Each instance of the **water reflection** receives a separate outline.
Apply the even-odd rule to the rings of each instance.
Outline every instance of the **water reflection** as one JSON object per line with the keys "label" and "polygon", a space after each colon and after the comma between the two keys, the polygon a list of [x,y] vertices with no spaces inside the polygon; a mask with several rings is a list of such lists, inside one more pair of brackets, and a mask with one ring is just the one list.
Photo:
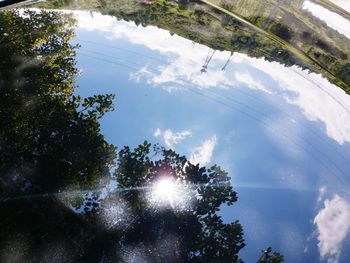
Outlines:
{"label": "water reflection", "polygon": [[[73,28],[75,21],[71,15],[54,12],[28,11],[1,11],[4,39],[0,48],[12,51],[2,60],[1,94],[5,103],[2,107],[1,162],[2,213],[1,218],[1,258],[3,262],[19,261],[46,262],[58,261],[67,262],[81,261],[96,262],[135,261],[134,257],[145,262],[214,261],[239,261],[238,252],[244,247],[243,230],[238,221],[225,225],[218,212],[221,205],[231,206],[237,199],[226,173],[216,166],[207,169],[191,163],[171,150],[156,147],[151,151],[151,144],[145,143],[132,151],[128,146],[116,153],[114,146],[107,143],[100,131],[99,119],[112,108],[113,95],[99,95],[83,98],[74,94],[75,81],[78,71],[75,67],[75,50],[78,46],[69,43],[73,36]],[[117,185],[115,189],[119,196],[107,189],[101,189],[108,178],[113,179]],[[26,33],[13,30],[17,26],[22,26]],[[28,99],[36,101],[29,104],[30,110],[26,107]],[[5,251],[15,249],[13,257]],[[72,188],[89,190],[73,192]],[[149,195],[144,195],[145,190],[150,190]],[[142,258],[136,255],[142,250]],[[157,207],[166,205],[164,210]],[[164,174],[172,177],[164,178]],[[15,236],[14,246],[12,240]]]}
{"label": "water reflection", "polygon": [[[0,259],[4,262],[18,261],[109,262],[240,262],[241,258],[251,261],[280,262],[282,256],[267,249],[261,254],[259,250],[271,245],[286,255],[287,262],[309,262],[321,259],[336,262],[344,262],[350,257],[344,249],[347,245],[349,202],[348,190],[350,101],[346,92],[346,73],[347,50],[342,38],[330,48],[328,34],[323,39],[325,46],[306,31],[302,34],[306,46],[318,43],[317,51],[310,50],[306,59],[287,48],[236,21],[198,3],[176,9],[177,3],[160,1],[144,6],[132,1],[108,2],[102,7],[92,6],[112,15],[81,11],[54,13],[1,11],[1,30],[1,95],[5,103],[1,108],[1,195],[1,214]],[[270,10],[271,5],[260,6],[258,14],[235,4],[226,8],[294,45],[299,46],[300,32],[276,22],[284,7],[282,3]],[[135,146],[144,139],[164,143],[166,148],[145,144],[134,148],[125,147],[117,150],[110,144]],[[41,6],[92,8],[88,4],[48,2]],[[94,95],[98,93],[117,93],[116,111],[103,115],[113,109],[113,95]],[[219,167],[202,168],[194,163],[211,166],[214,162],[222,165],[231,177]],[[194,20],[176,15],[194,11],[197,15]],[[326,57],[340,67],[322,67]],[[239,189],[240,201],[231,206],[238,197],[231,184]],[[153,26],[137,27],[139,23],[157,25],[165,30]],[[262,21],[266,10],[271,11],[266,20]],[[324,33],[329,31],[313,21]],[[169,149],[188,155],[187,159]],[[320,60],[312,63],[320,51]],[[192,27],[187,27],[189,21],[196,22]],[[163,17],[154,16],[161,10]],[[175,18],[178,26],[168,18]],[[118,20],[115,16],[132,21]],[[242,224],[245,231],[244,242]]]}
{"label": "water reflection", "polygon": [[[299,2],[291,3],[282,2],[277,5],[273,2],[268,1],[264,4],[258,1],[250,1],[248,5],[245,1],[231,3],[224,1],[209,1],[205,0],[197,2],[187,1],[185,6],[179,5],[173,1],[156,1],[152,4],[146,5],[141,1],[134,0],[130,1],[107,2],[103,1],[99,3],[74,1],[63,4],[57,1],[51,1],[40,6],[48,8],[75,8],[99,11],[103,14],[109,14],[121,19],[134,22],[143,26],[152,25],[163,28],[171,32],[190,39],[198,43],[202,43],[216,50],[240,51],[254,57],[263,57],[271,61],[277,61],[285,65],[291,65],[295,64],[319,72],[344,89],[349,93],[349,80],[348,76],[349,70],[349,40],[338,32],[324,25],[310,13],[301,9]],[[335,5],[330,5],[321,0],[319,5],[324,5],[340,15],[348,17],[347,13]]]}
{"label": "water reflection", "polygon": [[347,200],[335,194],[331,200],[327,199],[324,202],[324,207],[318,213],[314,219],[314,224],[317,224],[318,235],[317,237],[319,242],[318,246],[322,259],[327,258],[328,261],[333,262],[339,262],[343,244],[342,244],[348,233],[350,229],[349,218],[350,220],[350,204]]}

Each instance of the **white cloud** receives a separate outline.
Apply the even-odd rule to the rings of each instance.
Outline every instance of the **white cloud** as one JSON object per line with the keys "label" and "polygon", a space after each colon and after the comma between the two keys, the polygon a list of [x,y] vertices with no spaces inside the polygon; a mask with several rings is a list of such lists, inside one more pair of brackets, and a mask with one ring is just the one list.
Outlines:
{"label": "white cloud", "polygon": [[193,149],[190,158],[190,162],[194,164],[200,163],[198,164],[203,165],[204,165],[210,162],[211,160],[214,149],[217,143],[217,139],[216,135],[213,135],[212,137],[204,141],[200,146]]}
{"label": "white cloud", "polygon": [[323,186],[319,188],[319,195],[317,201],[317,202],[321,202],[324,197],[325,194],[327,189],[326,186]]}
{"label": "white cloud", "polygon": [[[202,75],[200,71],[207,57],[209,48],[203,45],[197,44],[193,45],[192,41],[183,38],[176,35],[171,36],[168,31],[153,26],[143,27],[138,27],[132,22],[119,21],[113,17],[93,12],[93,18],[89,13],[81,11],[74,11],[75,16],[79,22],[78,27],[85,30],[92,31],[108,32],[108,40],[127,38],[132,44],[147,46],[150,50],[157,51],[168,58],[167,62],[161,65],[155,66],[145,66],[137,72],[131,75],[131,79],[140,80],[143,76],[150,84],[157,85],[162,85],[162,88],[166,88],[170,83],[174,89],[174,84],[181,85],[191,83],[201,88],[213,88],[224,87],[234,84],[234,80],[228,76],[227,72],[220,70],[230,56],[230,52],[226,51],[216,51],[208,67],[208,71]],[[234,57],[231,62],[236,62]],[[204,34],[208,33],[204,30]]]}
{"label": "white cloud", "polygon": [[329,0],[345,10],[349,12],[350,12],[350,1],[348,0]]}
{"label": "white cloud", "polygon": [[[157,65],[143,67],[137,72],[130,76],[139,82],[143,78],[147,83],[164,88],[169,91],[187,87],[193,85],[198,88],[211,88],[216,89],[232,87],[237,87],[241,82],[251,89],[256,89],[269,94],[273,93],[276,100],[281,98],[288,103],[296,105],[300,108],[307,119],[324,123],[327,135],[340,144],[350,141],[350,96],[318,74],[311,73],[296,66],[286,67],[276,62],[270,62],[263,59],[250,58],[246,55],[234,53],[227,70],[222,72],[221,68],[230,56],[230,52],[216,52],[211,60],[207,73],[201,74],[200,70],[208,54],[208,47],[198,44],[193,45],[191,41],[175,35],[171,36],[167,31],[154,27],[137,27],[131,22],[119,21],[113,17],[94,13],[93,19],[88,12],[74,11],[79,21],[79,28],[87,30],[96,30],[108,33],[107,37],[111,40],[124,38],[136,45],[142,45],[151,50],[159,52],[167,61]],[[267,87],[261,81],[262,77],[257,81],[249,72],[241,73],[235,73],[236,63],[244,63],[263,72],[277,83]]]}
{"label": "white cloud", "polygon": [[332,263],[338,263],[342,248],[342,244],[344,240],[349,232],[350,228],[350,205],[348,201],[341,197],[337,195],[335,195],[332,200],[326,199],[324,203],[324,208],[319,211],[314,220],[314,224],[318,225],[317,226],[318,234],[318,246],[320,255],[322,259],[327,259],[327,262]]}
{"label": "white cloud", "polygon": [[309,1],[305,1],[303,4],[303,9],[310,11],[312,15],[324,21],[330,27],[334,29],[348,38],[350,38],[350,21],[346,19],[340,15],[327,9],[320,5],[315,4]]}
{"label": "white cloud", "polygon": [[166,146],[170,148],[179,143],[183,140],[187,138],[192,136],[192,135],[191,131],[187,130],[182,131],[178,132],[174,132],[171,130],[170,129],[162,130],[158,128],[157,128],[153,134],[155,137],[163,139],[164,142]]}
{"label": "white cloud", "polygon": [[[201,69],[208,53],[208,47],[200,45],[193,46],[191,42],[178,36],[174,35],[167,38],[162,38],[164,43],[153,43],[152,47],[171,58],[165,63],[156,67],[152,66],[148,66],[132,75],[133,78],[137,77],[139,79],[144,78],[150,84],[164,88],[170,85],[172,86],[177,85],[179,89],[192,85],[202,89],[207,88],[226,88],[231,85],[234,85],[235,81],[228,75],[226,71],[222,71],[221,68],[225,61],[229,56],[229,52],[216,52],[208,66],[209,68],[206,73],[201,73]],[[155,36],[159,35],[160,28],[153,32],[145,33],[146,35]],[[165,48],[170,46],[177,46],[173,49],[168,50]]]}
{"label": "white cloud", "polygon": [[247,85],[248,88],[255,90],[259,90],[265,92],[269,94],[272,94],[272,91],[268,90],[261,82],[255,79],[248,73],[241,73],[235,72],[235,79],[239,82]]}
{"label": "white cloud", "polygon": [[327,135],[336,141],[340,144],[350,141],[350,96],[346,94],[343,90],[332,84],[326,79],[319,74],[311,73],[296,66],[286,67],[276,62],[269,62],[262,59],[246,58],[252,66],[266,73],[279,84],[275,87],[276,91],[287,103],[297,105],[307,119],[313,121],[320,121],[324,123]]}

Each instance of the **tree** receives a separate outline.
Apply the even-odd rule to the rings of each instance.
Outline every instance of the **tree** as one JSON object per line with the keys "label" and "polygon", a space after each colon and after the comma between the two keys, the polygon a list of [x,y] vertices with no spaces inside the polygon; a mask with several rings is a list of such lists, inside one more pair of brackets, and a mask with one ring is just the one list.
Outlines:
{"label": "tree", "polygon": [[[218,212],[222,205],[232,205],[237,199],[237,194],[233,191],[228,174],[215,165],[209,169],[192,164],[183,156],[178,155],[173,151],[155,147],[155,152],[150,152],[151,145],[146,142],[132,151],[126,146],[119,152],[117,161],[118,167],[115,172],[115,176],[119,189],[147,189],[143,191],[124,191],[120,196],[131,210],[133,215],[138,218],[137,222],[124,232],[122,240],[126,242],[121,246],[126,246],[131,243],[156,243],[158,239],[163,240],[170,234],[181,238],[181,244],[175,262],[241,262],[238,253],[244,245],[242,226],[236,221],[229,224],[224,224]],[[152,196],[158,187],[164,188],[164,193],[157,194],[154,201]],[[152,161],[150,155],[158,155],[157,161]],[[148,192],[151,188],[150,196],[145,195],[144,191]]]}
{"label": "tree", "polygon": [[[78,46],[72,46],[69,42],[74,35],[73,29],[74,23],[73,17],[53,12],[39,12],[26,10],[21,16],[17,11],[3,11],[0,15],[1,33],[2,37],[0,44],[0,94],[2,101],[0,108],[1,120],[0,118],[1,170],[2,178],[1,191],[9,194],[12,190],[17,191],[21,184],[27,182],[27,173],[35,192],[54,192],[59,190],[67,184],[78,184],[83,187],[88,187],[100,176],[108,172],[108,167],[113,164],[114,152],[114,147],[106,142],[100,133],[98,120],[106,112],[113,109],[112,100],[115,95],[99,95],[84,99],[73,95],[75,78],[78,72],[75,66],[75,51]],[[11,178],[14,173],[20,173],[22,182],[15,184]]]}
{"label": "tree", "polygon": [[284,24],[283,24],[279,22],[273,22],[272,26],[271,27],[271,32],[272,32],[281,38],[289,42],[292,37],[293,36],[292,31],[289,27]]}
{"label": "tree", "polygon": [[179,8],[184,9],[186,9],[188,6],[190,1],[188,0],[178,0],[178,2]]}
{"label": "tree", "polygon": [[[54,246],[57,242],[71,252],[70,259],[74,261],[82,251],[88,250],[90,240],[94,238],[94,233],[76,213],[62,203],[59,193],[67,188],[80,189],[90,189],[95,187],[102,178],[109,175],[109,169],[114,165],[115,147],[106,142],[100,131],[99,120],[104,113],[113,109],[112,100],[115,95],[99,95],[88,98],[82,98],[73,94],[75,87],[75,78],[78,72],[75,66],[75,51],[77,47],[68,42],[74,37],[73,27],[76,21],[71,16],[55,12],[13,10],[0,12],[0,131],[0,203],[2,212],[0,216],[0,262],[33,262],[50,261],[43,253]],[[61,262],[67,261],[62,255]]]}
{"label": "tree", "polygon": [[285,261],[283,255],[277,252],[273,252],[271,255],[272,249],[273,248],[269,247],[263,251],[262,252],[262,256],[259,258],[258,263],[277,263]]}

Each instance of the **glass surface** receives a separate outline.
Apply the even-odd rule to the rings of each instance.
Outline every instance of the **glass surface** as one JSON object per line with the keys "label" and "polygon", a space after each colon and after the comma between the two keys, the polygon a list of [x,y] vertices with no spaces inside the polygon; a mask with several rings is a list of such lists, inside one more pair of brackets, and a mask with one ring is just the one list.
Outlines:
{"label": "glass surface", "polygon": [[350,262],[350,172],[350,3],[345,0],[279,1],[229,0],[117,0],[63,0],[14,3],[4,0],[0,12],[0,262],[283,262]]}

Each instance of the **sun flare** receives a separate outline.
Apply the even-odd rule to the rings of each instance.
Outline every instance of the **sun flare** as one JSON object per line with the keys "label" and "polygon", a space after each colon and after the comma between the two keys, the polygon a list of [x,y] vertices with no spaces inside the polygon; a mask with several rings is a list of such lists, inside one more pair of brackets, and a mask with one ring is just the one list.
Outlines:
{"label": "sun flare", "polygon": [[177,182],[174,177],[168,177],[164,176],[155,181],[148,193],[147,198],[149,202],[152,207],[163,208],[171,208],[178,211],[182,211],[190,208],[193,196],[193,192],[189,186],[185,184]]}
{"label": "sun flare", "polygon": [[171,201],[176,197],[177,187],[175,180],[171,178],[163,178],[161,179],[155,183],[153,191],[155,199],[156,198],[165,201]]}

